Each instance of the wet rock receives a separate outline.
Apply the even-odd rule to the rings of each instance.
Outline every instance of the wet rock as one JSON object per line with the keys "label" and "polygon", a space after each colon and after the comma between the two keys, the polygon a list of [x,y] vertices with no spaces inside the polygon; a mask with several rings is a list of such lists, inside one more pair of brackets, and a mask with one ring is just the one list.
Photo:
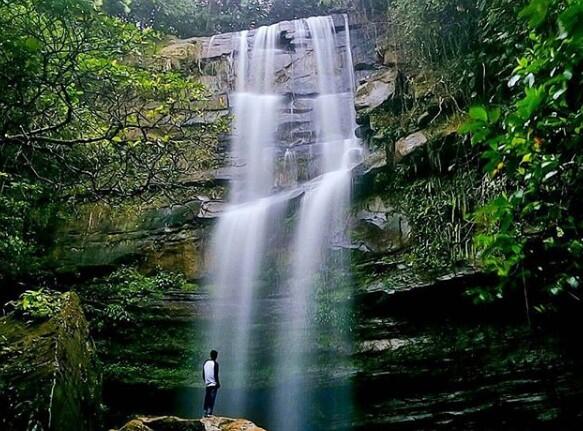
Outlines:
{"label": "wet rock", "polygon": [[357,88],[355,96],[355,106],[360,114],[366,114],[393,98],[396,92],[398,76],[398,72],[395,68],[390,68],[373,73],[366,81]]}
{"label": "wet rock", "polygon": [[202,419],[202,421],[205,426],[205,431],[267,431],[247,420],[241,419],[235,419],[220,417],[211,417]]}
{"label": "wet rock", "polygon": [[363,168],[362,175],[366,176],[369,175],[374,175],[387,168],[388,164],[387,163],[386,151],[382,148],[369,153],[366,157],[363,164]]}
{"label": "wet rock", "polygon": [[398,161],[410,154],[418,148],[424,146],[428,141],[428,139],[424,132],[420,131],[421,132],[416,132],[404,138],[398,140],[395,144],[395,160]]}
{"label": "wet rock", "polygon": [[355,215],[352,228],[353,246],[363,252],[382,253],[389,253],[407,246],[411,230],[409,223],[405,216],[397,212],[379,196],[372,196],[360,204],[360,208]]}
{"label": "wet rock", "polygon": [[61,307],[55,316],[46,321],[23,322],[20,318],[10,316],[0,319],[0,428],[4,430],[33,430],[86,431],[97,430],[97,420],[100,410],[100,378],[97,372],[95,350],[89,335],[88,326],[80,306],[79,299],[74,292],[62,294]]}
{"label": "wet rock", "polygon": [[212,417],[200,419],[184,419],[172,416],[162,416],[158,417],[139,417],[132,420],[117,431],[266,431],[251,422],[243,419],[235,419],[220,417]]}
{"label": "wet rock", "polygon": [[463,294],[469,286],[492,286],[496,281],[496,277],[492,274],[483,272],[471,267],[463,268],[437,276],[428,274],[417,274],[408,267],[397,265],[390,270],[394,272],[401,271],[406,275],[400,280],[394,279],[389,283],[378,282],[365,285],[356,296],[361,309],[369,311],[380,310],[392,312],[419,314],[422,310],[431,309],[433,304],[439,302],[451,305],[455,304],[469,306],[471,300]]}
{"label": "wet rock", "polygon": [[392,339],[385,339],[369,340],[363,341],[359,344],[357,349],[357,353],[373,353],[384,352],[390,350],[395,350],[408,345],[412,341],[405,339],[394,338]]}
{"label": "wet rock", "polygon": [[200,420],[192,419],[183,419],[172,416],[161,416],[159,417],[140,417],[133,419],[118,430],[121,431],[206,431],[205,427]]}

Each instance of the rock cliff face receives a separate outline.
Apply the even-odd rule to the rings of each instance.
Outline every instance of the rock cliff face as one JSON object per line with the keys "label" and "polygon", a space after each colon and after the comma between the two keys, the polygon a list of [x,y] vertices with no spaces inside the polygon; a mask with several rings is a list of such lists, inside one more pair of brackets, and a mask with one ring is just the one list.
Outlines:
{"label": "rock cliff face", "polygon": [[575,429],[583,423],[582,411],[575,406],[582,401],[583,376],[580,370],[581,356],[568,346],[575,341],[567,328],[576,322],[572,321],[556,331],[537,332],[528,327],[526,320],[513,318],[516,309],[473,306],[463,294],[465,287],[490,282],[481,276],[469,275],[445,278],[433,284],[415,286],[409,285],[407,290],[371,291],[360,296],[361,319],[358,326],[355,362],[358,373],[354,381],[358,429],[375,430],[469,430],[500,429],[528,430],[533,429]]}
{"label": "rock cliff face", "polygon": [[88,332],[87,323],[80,307],[79,298],[73,293],[65,293],[61,310],[50,320],[40,323],[27,323],[10,316],[0,319],[0,428],[8,430],[35,430],[88,431],[95,430],[100,409],[100,379],[97,373],[95,351]]}
{"label": "rock cliff face", "polygon": [[[205,276],[205,252],[213,218],[220,214],[225,183],[237,175],[237,164],[226,152],[224,166],[208,172],[192,172],[184,181],[194,189],[192,199],[179,205],[127,203],[121,206],[85,205],[74,214],[65,215],[59,227],[51,254],[53,265],[63,273],[91,272],[129,262],[138,262],[145,271],[156,267],[181,271],[193,279]],[[317,156],[311,147],[316,131],[311,121],[315,91],[312,80],[306,78],[316,73],[312,49],[296,50],[295,28],[292,22],[282,22],[278,50],[274,60],[276,73],[273,84],[275,91],[287,98],[290,109],[282,112],[275,158],[283,161],[285,150],[292,149],[296,155],[299,178],[307,175],[307,160]],[[234,87],[233,60],[238,41],[238,33],[228,33],[209,37],[168,41],[153,61],[159,67],[179,69],[199,79],[206,87],[208,98],[200,103],[201,115],[192,121],[191,127],[211,123],[230,115],[233,103],[230,93]],[[370,70],[379,67],[375,63],[373,29],[365,23],[351,19],[349,23],[356,76],[360,78],[367,76]],[[344,16],[334,15],[337,50],[344,52],[346,42]],[[385,85],[392,86],[390,75],[383,77]],[[283,172],[275,177],[284,177]]]}
{"label": "rock cliff face", "polygon": [[122,208],[96,204],[86,205],[79,209],[76,219],[69,219],[64,226],[60,227],[50,257],[60,272],[95,271],[105,269],[112,269],[122,264],[139,263],[141,269],[147,272],[157,267],[168,270],[181,272],[190,278],[198,278],[205,266],[204,254],[212,220],[217,214],[217,203],[207,196],[199,196],[183,204],[160,207],[152,205],[145,207],[140,204],[128,205]]}

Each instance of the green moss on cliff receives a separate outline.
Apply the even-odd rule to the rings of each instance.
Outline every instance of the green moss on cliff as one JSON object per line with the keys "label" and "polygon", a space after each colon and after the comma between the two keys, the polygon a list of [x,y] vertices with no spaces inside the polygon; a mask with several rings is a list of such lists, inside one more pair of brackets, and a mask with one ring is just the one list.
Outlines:
{"label": "green moss on cliff", "polygon": [[0,320],[0,423],[3,429],[51,429],[67,431],[80,431],[97,429],[97,419],[100,412],[100,379],[96,368],[94,347],[90,339],[87,324],[79,303],[79,299],[74,292],[62,294],[60,310],[49,320],[26,322],[13,316],[8,316]]}

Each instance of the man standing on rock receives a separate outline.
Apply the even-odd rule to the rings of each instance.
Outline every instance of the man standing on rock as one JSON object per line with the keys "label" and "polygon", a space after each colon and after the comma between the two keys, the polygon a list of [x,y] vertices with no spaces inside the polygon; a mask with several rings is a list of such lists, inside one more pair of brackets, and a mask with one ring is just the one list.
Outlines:
{"label": "man standing on rock", "polygon": [[210,353],[210,358],[203,364],[203,372],[202,374],[206,389],[204,403],[204,416],[207,417],[211,416],[213,412],[217,392],[220,387],[219,372],[219,365],[217,361],[218,352],[213,349]]}

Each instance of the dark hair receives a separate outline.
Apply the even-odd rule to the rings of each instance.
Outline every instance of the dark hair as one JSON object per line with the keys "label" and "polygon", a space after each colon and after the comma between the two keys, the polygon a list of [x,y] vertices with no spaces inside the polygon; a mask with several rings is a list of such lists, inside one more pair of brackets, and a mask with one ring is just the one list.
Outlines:
{"label": "dark hair", "polygon": [[211,349],[210,356],[212,360],[216,360],[218,355],[218,352],[216,350],[212,350]]}

